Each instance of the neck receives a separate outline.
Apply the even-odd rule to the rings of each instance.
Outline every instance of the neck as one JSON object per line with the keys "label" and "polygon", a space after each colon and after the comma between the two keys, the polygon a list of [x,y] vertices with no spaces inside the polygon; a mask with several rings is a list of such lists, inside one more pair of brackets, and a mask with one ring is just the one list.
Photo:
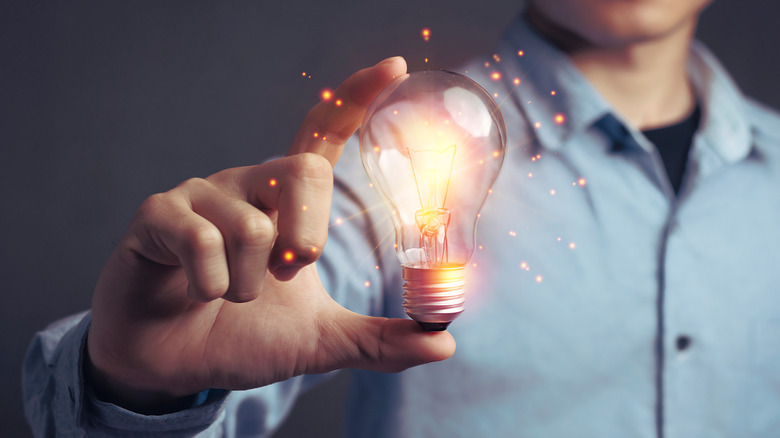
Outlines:
{"label": "neck", "polygon": [[646,129],[667,126],[684,119],[695,108],[695,97],[687,73],[688,50],[697,22],[686,23],[660,37],[606,47],[598,47],[548,21],[537,13],[531,11],[528,18],[538,30],[566,52],[581,72],[622,117],[638,129]]}

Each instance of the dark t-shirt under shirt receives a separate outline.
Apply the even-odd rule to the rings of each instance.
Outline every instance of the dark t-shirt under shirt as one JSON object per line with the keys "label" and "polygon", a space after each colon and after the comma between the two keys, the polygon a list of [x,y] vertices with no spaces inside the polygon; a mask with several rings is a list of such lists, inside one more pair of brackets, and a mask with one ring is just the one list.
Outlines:
{"label": "dark t-shirt under shirt", "polygon": [[660,154],[670,181],[675,192],[678,193],[683,179],[688,155],[694,135],[699,126],[700,116],[700,110],[698,104],[693,111],[688,117],[681,121],[669,126],[642,131],[646,138],[655,145]]}

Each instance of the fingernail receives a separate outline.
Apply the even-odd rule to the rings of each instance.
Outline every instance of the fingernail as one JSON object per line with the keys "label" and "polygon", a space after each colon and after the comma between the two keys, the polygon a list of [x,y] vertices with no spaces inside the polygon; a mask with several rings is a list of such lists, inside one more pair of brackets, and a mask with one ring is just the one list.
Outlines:
{"label": "fingernail", "polygon": [[403,60],[403,56],[395,56],[383,60],[379,62],[376,66],[379,66],[392,64],[398,62],[399,60]]}

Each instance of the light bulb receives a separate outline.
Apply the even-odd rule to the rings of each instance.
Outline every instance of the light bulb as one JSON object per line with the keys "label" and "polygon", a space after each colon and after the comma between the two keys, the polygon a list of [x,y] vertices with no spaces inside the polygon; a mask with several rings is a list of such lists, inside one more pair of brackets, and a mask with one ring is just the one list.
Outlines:
{"label": "light bulb", "polygon": [[406,313],[426,330],[444,330],[464,309],[465,268],[475,248],[475,230],[480,211],[502,165],[506,149],[506,128],[498,107],[489,94],[475,82],[462,75],[446,71],[424,71],[410,73],[398,78],[379,94],[368,108],[360,130],[360,147],[363,164],[374,186],[389,209],[396,236],[396,253],[402,265],[404,284],[404,306]]}

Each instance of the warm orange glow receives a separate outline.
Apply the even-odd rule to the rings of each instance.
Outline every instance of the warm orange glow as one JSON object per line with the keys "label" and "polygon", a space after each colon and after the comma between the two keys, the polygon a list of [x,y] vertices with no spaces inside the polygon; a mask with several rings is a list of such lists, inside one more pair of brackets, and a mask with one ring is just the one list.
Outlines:
{"label": "warm orange glow", "polygon": [[554,115],[554,120],[556,124],[560,125],[564,123],[566,119],[563,113],[558,113]]}
{"label": "warm orange glow", "polygon": [[533,177],[533,173],[528,173],[528,177],[531,178]]}
{"label": "warm orange glow", "polygon": [[570,250],[571,249],[575,249],[576,248],[576,244],[573,242],[572,241],[569,245]]}
{"label": "warm orange glow", "polygon": [[333,97],[333,92],[330,88],[325,88],[321,90],[320,94],[320,98],[324,101],[330,101]]}
{"label": "warm orange glow", "polygon": [[371,285],[370,281],[365,281],[364,284],[365,287],[369,287]]}
{"label": "warm orange glow", "polygon": [[538,129],[541,127],[541,123],[539,122],[535,122],[534,125],[535,128]]}
{"label": "warm orange glow", "polygon": [[517,55],[521,57],[524,56],[524,52],[523,50],[519,50],[517,53]]}
{"label": "warm orange glow", "polygon": [[497,61],[497,63],[501,61],[501,60],[498,54],[493,54],[493,58],[496,63]]}
{"label": "warm orange glow", "polygon": [[551,96],[555,96],[556,95],[556,91],[555,90],[551,90],[550,93]]}
{"label": "warm orange glow", "polygon": [[577,182],[579,186],[585,186],[587,182],[585,178],[581,177],[580,177]]}
{"label": "warm orange glow", "polygon": [[484,64],[484,65],[486,68],[490,66],[490,63],[486,61]]}
{"label": "warm orange glow", "polygon": [[340,99],[336,99],[334,103],[335,105],[340,107],[341,105],[342,107],[343,101]]}
{"label": "warm orange glow", "polygon": [[556,194],[556,190],[552,189],[551,189],[549,193],[550,193],[550,195],[554,196]]}
{"label": "warm orange glow", "polygon": [[496,81],[501,79],[502,75],[499,71],[493,71],[490,76],[492,80]]}
{"label": "warm orange glow", "polygon": [[313,135],[314,138],[318,138],[319,137],[319,133],[318,132],[314,132]]}
{"label": "warm orange glow", "polygon": [[307,211],[308,207],[305,205],[303,205],[302,208],[303,211]]}
{"label": "warm orange glow", "polygon": [[535,278],[535,280],[537,283],[541,283],[543,281],[543,277],[541,275],[537,275]]}
{"label": "warm orange glow", "polygon": [[314,253],[316,253],[318,251],[317,247],[312,246],[314,247],[311,248],[311,252]]}
{"label": "warm orange glow", "polygon": [[306,76],[306,72],[304,72],[306,71],[302,72],[302,76],[305,77]]}
{"label": "warm orange glow", "polygon": [[498,151],[494,151],[492,155],[493,155],[494,158],[498,158],[500,156],[500,152]]}
{"label": "warm orange glow", "polygon": [[340,218],[336,218],[335,223],[337,225],[343,224],[341,223],[343,222],[341,218],[339,217]]}
{"label": "warm orange glow", "polygon": [[521,79],[519,78],[514,78],[513,82],[515,86],[516,85],[520,85],[521,81]]}
{"label": "warm orange glow", "polygon": [[421,35],[425,42],[429,41],[431,35],[431,31],[430,29],[426,27],[421,30]]}
{"label": "warm orange glow", "polygon": [[295,259],[295,254],[290,250],[285,250],[282,257],[284,262],[289,263],[293,262]]}
{"label": "warm orange glow", "polygon": [[272,179],[269,180],[269,186],[274,187],[277,185],[277,180],[272,178]]}

